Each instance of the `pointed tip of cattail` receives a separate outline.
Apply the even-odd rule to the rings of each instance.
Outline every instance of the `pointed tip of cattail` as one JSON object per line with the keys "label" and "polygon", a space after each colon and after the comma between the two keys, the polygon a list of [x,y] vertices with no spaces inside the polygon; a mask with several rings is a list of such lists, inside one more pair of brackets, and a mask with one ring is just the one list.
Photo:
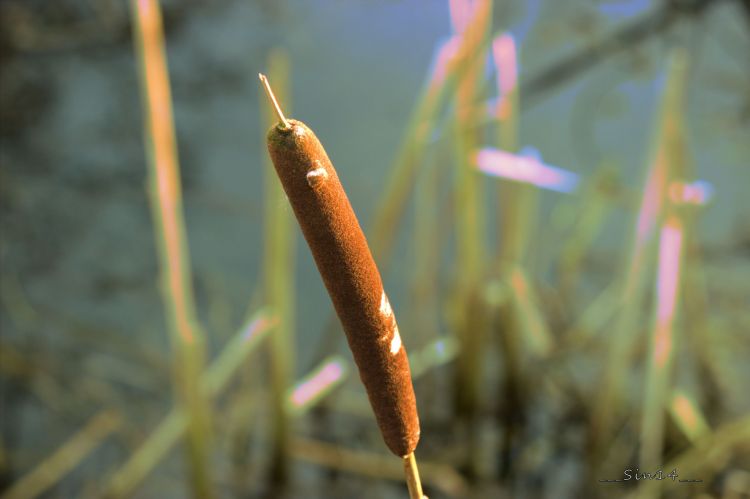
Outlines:
{"label": "pointed tip of cattail", "polygon": [[274,108],[277,115],[283,126],[283,128],[288,129],[292,127],[285,117],[275,96],[272,90],[269,82],[267,77],[263,73],[258,73],[259,79],[270,101]]}

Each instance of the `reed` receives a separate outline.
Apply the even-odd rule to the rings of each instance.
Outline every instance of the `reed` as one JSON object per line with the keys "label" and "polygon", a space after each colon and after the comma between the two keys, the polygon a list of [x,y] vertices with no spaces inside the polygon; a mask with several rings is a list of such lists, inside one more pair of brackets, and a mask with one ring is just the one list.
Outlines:
{"label": "reed", "polygon": [[182,209],[180,174],[172,114],[170,88],[160,7],[157,0],[132,0],[131,6],[135,42],[141,81],[145,136],[150,182],[150,204],[155,227],[161,274],[161,287],[168,321],[175,366],[174,386],[178,401],[189,413],[189,429],[187,433],[187,453],[193,492],[198,497],[213,497],[210,472],[210,406],[199,388],[199,380],[205,364],[205,337],[196,319],[192,282]]}
{"label": "reed", "polygon": [[671,216],[664,224],[660,236],[655,318],[652,330],[645,384],[641,426],[639,465],[646,469],[651,469],[660,465],[663,449],[665,416],[670,388],[670,380],[677,340],[674,325],[678,305],[683,241],[683,224],[677,216]]}
{"label": "reed", "polygon": [[348,362],[342,356],[334,355],[325,359],[315,368],[294,385],[290,394],[285,393],[286,411],[293,416],[302,414],[318,403],[335,389],[347,376],[350,370]]}
{"label": "reed", "polygon": [[599,462],[607,442],[611,439],[613,428],[619,415],[622,401],[620,396],[622,383],[626,376],[627,368],[631,359],[633,345],[636,340],[641,309],[644,305],[644,286],[647,273],[653,259],[654,236],[665,215],[665,204],[672,165],[664,138],[673,132],[674,117],[679,115],[685,83],[685,67],[681,57],[678,53],[671,59],[667,74],[656,138],[655,151],[646,171],[646,178],[625,274],[620,282],[621,290],[620,306],[609,342],[605,365],[591,415],[590,450],[589,458],[593,464]]}
{"label": "reed", "polygon": [[[438,47],[432,66],[431,72],[414,108],[395,158],[389,170],[386,186],[382,193],[370,226],[369,234],[373,255],[382,267],[387,267],[390,256],[390,252],[408,200],[427,146],[436,128],[436,121],[443,107],[451,96],[458,83],[477,61],[483,57],[486,41],[481,37],[452,37]],[[468,19],[467,25],[484,22],[481,18],[485,11],[480,7],[472,12],[477,17]]]}
{"label": "reed", "polygon": [[[496,264],[500,270],[519,264],[526,258],[528,242],[533,230],[537,192],[531,185],[506,182],[501,182],[498,187],[498,215],[499,225]],[[497,70],[498,104],[495,111],[498,124],[498,143],[501,150],[517,154],[519,148],[519,115],[520,89],[518,83],[518,55],[514,38],[508,34],[502,34],[492,42],[493,59]]]}
{"label": "reed", "polygon": [[[187,243],[159,0],[131,0],[134,38],[141,77],[150,202],[170,347],[166,355],[142,349],[126,334],[113,334],[76,315],[83,309],[43,305],[44,293],[20,271],[0,279],[3,320],[19,332],[0,341],[1,400],[22,403],[0,438],[0,482],[15,479],[0,497],[20,498],[70,492],[86,497],[170,496],[176,488],[198,496],[306,493],[310,486],[331,487],[333,475],[348,474],[342,484],[361,496],[373,482],[398,482],[411,499],[423,499],[425,492],[452,497],[499,496],[622,497],[644,499],[682,496],[739,498],[749,486],[750,420],[741,394],[750,314],[743,307],[746,288],[742,259],[746,234],[737,229],[728,240],[701,245],[698,222],[712,195],[709,183],[695,177],[686,122],[687,55],[677,50],[661,73],[651,148],[638,187],[612,173],[620,166],[605,158],[592,176],[582,173],[597,165],[583,163],[576,173],[545,163],[530,147],[520,151],[520,96],[539,92],[518,85],[520,37],[490,32],[492,20],[504,17],[491,0],[450,0],[452,33],[440,44],[390,170],[384,172],[369,247],[333,165],[311,128],[284,115],[277,97],[289,107],[289,62],[283,50],[270,51],[266,64],[278,94],[263,80],[271,105],[261,110],[271,162],[263,159],[262,277],[255,286],[248,314],[238,330],[232,325],[230,291],[215,274],[200,280],[210,323],[222,333],[214,339],[219,354],[207,365],[206,339],[198,322]],[[295,339],[295,243],[289,205],[302,229],[355,359],[336,354],[334,342]],[[411,294],[402,336],[379,272],[389,260],[412,201],[406,272],[396,278]],[[610,262],[617,249],[598,241],[623,210],[634,211],[619,266]],[[27,447],[29,426],[42,419],[47,436],[63,443],[46,457]],[[599,479],[621,478],[623,466],[649,473],[661,469],[691,483],[645,480],[616,484]],[[549,189],[566,196],[552,210],[552,226],[538,230],[537,210]],[[150,411],[166,407],[148,429],[126,423],[117,407],[126,408],[133,421],[150,420]],[[123,455],[98,485],[93,477],[112,451]],[[187,471],[172,473],[175,455],[175,446],[187,443]],[[172,405],[161,404],[167,365],[172,366]],[[496,68],[497,105],[485,96],[493,83],[485,65],[490,59]],[[373,415],[388,451],[370,448]],[[313,348],[304,367],[294,351],[295,340]],[[54,429],[71,421],[83,422],[58,439]],[[603,106],[592,108],[593,119],[606,119]],[[92,417],[81,407],[104,407]],[[14,245],[0,247],[3,262]],[[291,489],[291,470],[302,472]],[[419,441],[422,460],[418,470],[415,455]],[[598,52],[595,39],[583,55]],[[611,123],[596,131],[609,134]]]}
{"label": "reed", "polygon": [[[361,476],[396,481],[402,480],[404,475],[402,467],[386,456],[371,452],[350,449],[307,438],[296,437],[293,442],[292,451],[295,458],[332,469],[340,470]],[[420,466],[425,482],[449,497],[465,497],[470,489],[469,485],[463,476],[451,466],[442,463],[428,462],[421,462]],[[422,498],[427,499],[423,494]]]}
{"label": "reed", "polygon": [[[519,111],[520,93],[518,83],[518,57],[516,44],[512,35],[505,33],[495,38],[492,43],[492,54],[496,72],[498,99],[495,114],[498,124],[498,146],[504,151],[514,153],[519,152]],[[518,219],[516,209],[519,186],[508,182],[500,182],[498,186],[498,215],[499,225],[497,247],[497,264],[501,267],[507,262],[519,261],[520,253],[523,220]]]}
{"label": "reed", "polygon": [[698,442],[706,436],[711,431],[705,417],[700,410],[693,397],[683,390],[674,390],[668,406],[669,413],[672,419],[689,441],[694,444]]}
{"label": "reed", "polygon": [[[655,317],[651,331],[649,356],[646,374],[641,429],[640,450],[640,464],[647,468],[661,464],[664,441],[665,412],[668,403],[675,353],[680,345],[678,333],[674,325],[679,309],[685,233],[684,208],[667,199],[664,203],[664,220],[660,233],[656,289]],[[672,100],[667,106],[662,141],[663,159],[667,164],[667,185],[686,182],[685,173],[687,169],[686,142],[683,113],[685,88],[671,95]],[[685,81],[687,69],[686,54],[677,51],[672,57],[671,63],[679,81]]]}
{"label": "reed", "polygon": [[[294,332],[295,323],[294,304],[294,231],[291,214],[287,204],[285,195],[268,155],[263,153],[264,173],[265,215],[263,280],[265,303],[280,320],[270,341],[272,428],[273,441],[271,474],[275,482],[280,483],[287,481],[290,429],[290,419],[284,397],[291,383],[295,361]],[[277,48],[268,55],[268,70],[276,85],[279,98],[286,103],[290,102],[289,81],[289,60],[285,52]],[[275,112],[268,106],[261,106],[263,110],[263,130],[267,130],[277,123]],[[264,90],[260,89],[260,100],[265,100]]]}
{"label": "reed", "polygon": [[439,328],[439,304],[438,291],[435,285],[440,279],[440,268],[441,252],[439,220],[435,215],[439,208],[439,176],[440,172],[438,164],[428,165],[420,172],[419,180],[415,188],[414,227],[412,245],[413,270],[411,292],[412,298],[410,310],[411,314],[410,324],[413,330],[422,334],[422,342],[430,339]]}
{"label": "reed", "polygon": [[683,292],[683,298],[684,304],[683,311],[686,342],[699,377],[702,381],[702,400],[714,411],[718,411],[722,403],[721,374],[714,356],[714,347],[716,340],[711,336],[710,311],[705,264],[703,253],[699,241],[699,233],[697,229],[697,223],[703,207],[696,208],[683,210],[685,224],[688,229],[685,236],[685,249],[684,262],[685,270]]}
{"label": "reed", "polygon": [[[190,429],[190,415],[188,407],[177,405],[168,413],[145,440],[121,467],[107,477],[102,495],[106,497],[117,498],[131,496],[136,488],[156,467],[176,444]],[[250,354],[259,346],[274,324],[273,320],[262,310],[251,316],[227,344],[211,365],[206,370],[200,379],[198,386],[204,398],[209,402],[217,397],[224,390]]]}
{"label": "reed", "polygon": [[1,494],[2,499],[31,499],[44,494],[94,451],[120,426],[122,421],[120,416],[108,410],[103,410],[92,417],[86,424],[59,448],[46,458],[33,469],[20,478],[9,488]]}
{"label": "reed", "polygon": [[[563,244],[559,257],[558,278],[560,295],[566,297],[573,297],[578,295],[577,285],[584,259],[604,225],[613,207],[612,198],[617,182],[617,173],[613,166],[605,165],[597,170],[589,184],[576,202],[577,214],[570,233]],[[571,307],[576,304],[568,303]]]}
{"label": "reed", "polygon": [[[479,146],[479,139],[472,125],[476,118],[475,102],[481,100],[479,92],[485,63],[484,58],[473,58],[472,63],[458,82],[455,97],[455,114],[453,136],[456,165],[454,187],[456,246],[456,268],[458,311],[455,328],[461,345],[456,369],[455,396],[455,409],[460,418],[465,419],[468,428],[475,428],[474,420],[479,408],[483,367],[482,354],[486,337],[486,320],[480,292],[484,258],[485,236],[484,203],[479,177],[472,164],[474,154]],[[451,2],[452,16],[455,34],[462,42],[462,46],[475,50],[487,41],[491,29],[492,1],[483,0],[476,2]],[[470,429],[470,446],[474,448],[476,437],[475,432]]]}
{"label": "reed", "polygon": [[[525,381],[522,366],[523,343],[517,310],[511,300],[510,280],[507,274],[509,262],[504,260],[509,253],[513,238],[518,238],[515,217],[515,199],[518,186],[500,180],[497,190],[497,254],[495,258],[501,276],[496,285],[503,289],[503,297],[495,307],[493,320],[498,331],[500,352],[503,362],[503,378],[501,389],[502,408],[499,412],[503,433],[501,456],[501,476],[507,476],[510,472],[513,449],[517,442],[519,427],[525,411]],[[498,99],[494,112],[498,122],[497,144],[503,151],[515,153],[519,150],[519,99],[517,49],[514,38],[509,34],[501,34],[492,41],[492,58],[495,68]]]}
{"label": "reed", "polygon": [[[750,446],[750,417],[745,416],[724,424],[702,438],[692,446],[669,461],[661,468],[665,470],[678,470],[679,475],[678,479],[687,480],[699,480],[697,486],[705,486],[718,473],[725,469],[732,454],[740,452]],[[629,499],[649,499],[660,497],[664,482],[671,484],[672,480],[642,480],[635,492],[625,496]],[[690,484],[680,483],[679,485],[689,487]]]}

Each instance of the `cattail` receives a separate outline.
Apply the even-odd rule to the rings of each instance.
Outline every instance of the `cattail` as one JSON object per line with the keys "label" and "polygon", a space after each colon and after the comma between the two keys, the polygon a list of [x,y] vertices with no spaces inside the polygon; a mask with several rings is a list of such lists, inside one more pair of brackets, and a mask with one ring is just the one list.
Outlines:
{"label": "cattail", "polygon": [[406,460],[412,456],[420,435],[419,422],[407,355],[401,340],[395,317],[383,288],[382,281],[361,228],[335,170],[323,147],[312,131],[302,122],[284,117],[264,76],[260,75],[281,122],[269,131],[267,141],[269,153],[341,322],[386,444],[393,453]]}

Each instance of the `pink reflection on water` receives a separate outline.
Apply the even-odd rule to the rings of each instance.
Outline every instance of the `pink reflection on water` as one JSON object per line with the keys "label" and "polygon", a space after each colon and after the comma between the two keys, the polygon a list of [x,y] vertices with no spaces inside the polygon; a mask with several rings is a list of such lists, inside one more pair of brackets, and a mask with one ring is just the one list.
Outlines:
{"label": "pink reflection on water", "polygon": [[480,171],[486,174],[519,182],[529,183],[538,187],[559,192],[569,193],[577,188],[579,181],[578,175],[558,167],[544,164],[539,158],[535,158],[530,154],[518,155],[492,148],[483,148],[476,154],[476,163]]}
{"label": "pink reflection on water", "polygon": [[499,119],[507,119],[510,114],[510,108],[511,104],[508,94],[515,90],[518,82],[517,53],[515,40],[513,36],[509,34],[504,34],[496,37],[492,44],[492,50],[493,58],[497,73],[498,94],[497,109]]}
{"label": "pink reflection on water", "polygon": [[660,237],[658,271],[657,292],[657,308],[656,329],[654,341],[654,354],[657,365],[662,368],[670,356],[672,344],[672,325],[674,317],[680,274],[680,263],[683,233],[682,222],[676,217],[672,216],[665,223]]}
{"label": "pink reflection on water", "polygon": [[336,360],[328,362],[295,387],[291,396],[291,402],[296,407],[302,407],[318,396],[342,378],[344,374],[344,367],[341,361]]}
{"label": "pink reflection on water", "polygon": [[669,192],[670,200],[677,204],[683,204],[704,205],[708,203],[713,194],[713,186],[707,181],[700,180],[690,183],[676,182],[670,183]]}

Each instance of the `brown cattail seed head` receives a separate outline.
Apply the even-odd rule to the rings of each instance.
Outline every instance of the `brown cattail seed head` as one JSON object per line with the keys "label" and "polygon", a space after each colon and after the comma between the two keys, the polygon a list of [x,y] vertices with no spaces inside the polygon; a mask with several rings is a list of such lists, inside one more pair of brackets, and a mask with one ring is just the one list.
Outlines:
{"label": "brown cattail seed head", "polygon": [[291,127],[276,126],[269,131],[267,139],[269,153],[341,322],[386,444],[393,453],[403,458],[414,450],[419,439],[419,421],[406,351],[402,344],[396,320],[383,288],[382,281],[359,224],[333,166],[317,137],[305,124],[296,120],[287,120]]}

